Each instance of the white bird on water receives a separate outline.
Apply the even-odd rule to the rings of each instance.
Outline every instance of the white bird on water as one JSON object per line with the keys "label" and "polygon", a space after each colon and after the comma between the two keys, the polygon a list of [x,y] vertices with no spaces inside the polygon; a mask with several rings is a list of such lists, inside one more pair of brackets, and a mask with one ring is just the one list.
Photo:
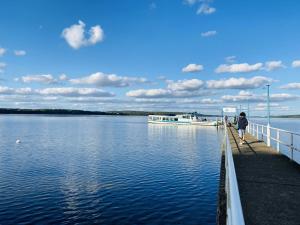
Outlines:
{"label": "white bird on water", "polygon": [[16,140],[16,144],[18,144],[22,142],[20,141],[22,140],[18,139]]}

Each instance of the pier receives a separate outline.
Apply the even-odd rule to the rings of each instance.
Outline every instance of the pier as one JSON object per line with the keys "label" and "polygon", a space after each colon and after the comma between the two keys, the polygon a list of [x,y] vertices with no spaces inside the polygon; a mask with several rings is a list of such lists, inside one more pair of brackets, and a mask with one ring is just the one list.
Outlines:
{"label": "pier", "polygon": [[[243,145],[239,145],[239,138],[236,129],[232,127],[225,128],[224,132],[225,134],[223,146],[219,196],[217,224],[256,225],[278,224],[279,225],[300,225],[300,165],[293,160],[294,154],[298,149],[293,145],[294,136],[299,135],[279,129],[275,132],[275,138],[271,134],[271,128],[261,125],[250,123],[246,135],[246,143]],[[290,143],[284,143],[280,138],[280,132],[287,132],[290,137],[289,139]],[[290,151],[288,156],[283,155],[280,151],[280,146],[284,146]],[[275,142],[275,148],[271,148],[271,141]]]}

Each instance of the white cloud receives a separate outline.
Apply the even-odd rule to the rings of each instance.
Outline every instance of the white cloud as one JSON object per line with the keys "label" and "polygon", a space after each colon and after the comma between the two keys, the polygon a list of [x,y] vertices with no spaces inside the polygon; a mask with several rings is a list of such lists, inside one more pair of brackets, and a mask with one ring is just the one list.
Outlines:
{"label": "white cloud", "polygon": [[44,74],[42,75],[32,75],[22,76],[21,78],[17,78],[16,81],[20,81],[26,83],[30,83],[35,82],[39,83],[52,84],[57,82],[57,80],[50,74]]}
{"label": "white cloud", "polygon": [[283,85],[279,88],[284,89],[300,89],[300,83],[289,83],[285,85]]}
{"label": "white cloud", "polygon": [[112,97],[116,94],[95,88],[81,88],[65,87],[37,89],[27,88],[13,88],[2,86],[0,86],[0,94],[5,95],[35,95],[40,96],[38,95],[47,96],[55,96],[76,97],[80,96],[97,97]]}
{"label": "white cloud", "polygon": [[206,96],[212,94],[210,91],[202,90],[204,86],[204,82],[201,80],[195,79],[192,79],[188,80],[180,80],[176,81],[168,80],[166,82],[168,87],[164,88],[154,89],[143,89],[133,90],[126,93],[127,97],[144,98],[182,98],[187,97]]}
{"label": "white cloud", "polygon": [[68,78],[66,74],[62,74],[59,76],[59,80],[64,81],[68,80]]}
{"label": "white cloud", "polygon": [[294,60],[292,63],[292,67],[295,68],[296,68],[300,67],[300,60]]}
{"label": "white cloud", "polygon": [[101,87],[107,86],[114,87],[125,87],[135,83],[144,83],[148,82],[147,79],[143,78],[135,77],[124,77],[118,76],[114,74],[105,74],[101,72],[97,72],[97,73],[92,74],[89,76],[84,77],[75,79],[70,79],[69,81],[73,84],[86,84],[95,85]]}
{"label": "white cloud", "polygon": [[218,89],[253,89],[261,87],[274,81],[273,79],[261,76],[256,76],[248,79],[243,77],[237,78],[232,77],[232,78],[227,79],[215,80],[211,80],[207,81],[207,88]]}
{"label": "white cloud", "polygon": [[201,36],[204,37],[209,37],[213,36],[217,34],[217,31],[213,30],[209,31],[201,33]]}
{"label": "white cloud", "polygon": [[282,62],[283,61],[278,60],[280,61],[269,61],[265,63],[265,68],[267,71],[271,71],[276,69],[283,68],[285,67]]}
{"label": "white cloud", "polygon": [[0,49],[0,56],[3,56],[5,54],[6,50],[7,49],[1,48]]}
{"label": "white cloud", "polygon": [[64,29],[62,33],[62,36],[72,48],[77,49],[78,49],[83,46],[86,46],[93,45],[99,42],[103,41],[104,35],[104,33],[100,25],[92,26],[88,32],[90,37],[86,38],[85,23],[79,20],[78,24],[71,25],[70,27]]}
{"label": "white cloud", "polygon": [[[248,92],[247,94],[243,93],[240,92],[239,94],[235,95],[225,95],[221,97],[222,101],[226,103],[231,103],[254,102],[259,102],[264,103],[267,101],[267,97],[265,94],[261,95],[259,95],[252,93]],[[270,104],[274,104],[274,102],[282,102],[295,100],[299,99],[299,96],[295,95],[288,94],[284,93],[277,93],[279,94],[274,94],[270,95],[270,100],[272,103]]]}
{"label": "white cloud", "polygon": [[217,104],[222,103],[222,100],[217,99],[205,98],[206,99],[202,99],[201,102],[201,103],[206,104]]}
{"label": "white cloud", "polygon": [[225,59],[226,62],[229,63],[234,63],[236,60],[236,56],[227,56]]}
{"label": "white cloud", "polygon": [[0,62],[0,73],[4,72],[4,70],[6,67],[7,66],[6,63]]}
{"label": "white cloud", "polygon": [[109,92],[104,91],[100,89],[92,88],[82,88],[64,87],[61,87],[57,88],[50,88],[40,89],[36,90],[36,92],[42,95],[55,95],[72,97],[81,96],[85,96],[104,97],[110,97],[114,96],[114,94]]}
{"label": "white cloud", "polygon": [[173,91],[192,91],[199,90],[202,86],[203,88],[204,82],[202,80],[194,79],[191,79],[187,80],[179,80],[175,82],[173,81],[167,81],[168,85],[167,84],[167,88]]}
{"label": "white cloud", "polygon": [[278,94],[271,94],[270,96],[270,100],[273,101],[279,102],[284,101],[289,101],[299,99],[299,96],[285,93],[280,93]]}
{"label": "white cloud", "polygon": [[16,56],[22,56],[26,55],[26,51],[22,50],[15,50],[14,53]]}
{"label": "white cloud", "polygon": [[204,69],[203,65],[197,64],[189,64],[181,70],[183,71],[181,72],[187,73],[194,72],[198,72],[203,70]]}
{"label": "white cloud", "polygon": [[214,13],[216,10],[216,8],[212,7],[207,3],[202,3],[198,9],[197,12],[197,14],[201,14],[208,15]]}
{"label": "white cloud", "polygon": [[126,93],[126,96],[130,97],[143,98],[156,98],[171,97],[172,92],[170,90],[162,89],[147,89],[149,90],[143,89],[139,89],[137,90],[133,90]]}
{"label": "white cloud", "polygon": [[[289,111],[290,109],[290,107],[286,106],[282,106],[274,104],[271,104],[270,107],[272,108],[273,112],[274,110],[282,112],[283,111]],[[265,111],[267,110],[267,106],[259,106],[259,104],[252,110],[257,111]]]}
{"label": "white cloud", "polygon": [[263,65],[262,63],[258,63],[251,65],[250,65],[247,63],[242,63],[240,64],[230,64],[232,65],[225,64],[219,65],[215,70],[216,73],[243,73],[257,71],[261,69],[262,69]]}

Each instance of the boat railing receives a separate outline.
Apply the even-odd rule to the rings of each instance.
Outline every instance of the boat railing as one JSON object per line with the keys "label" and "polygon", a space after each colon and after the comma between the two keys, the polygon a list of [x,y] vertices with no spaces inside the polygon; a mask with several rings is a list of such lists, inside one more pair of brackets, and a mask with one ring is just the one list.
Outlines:
{"label": "boat railing", "polygon": [[290,154],[284,154],[292,160],[298,163],[300,163],[295,160],[294,156],[295,152],[293,151],[297,151],[300,155],[300,147],[295,145],[295,139],[300,140],[300,133],[293,132],[282,129],[277,128],[266,125],[258,124],[250,121],[248,124],[247,130],[251,135],[255,137],[259,140],[266,142],[267,146],[271,147],[271,146],[275,148],[278,152],[282,152],[283,148],[288,149],[289,153]]}
{"label": "boat railing", "polygon": [[229,140],[227,127],[225,123],[224,126],[224,134],[223,147],[222,145],[225,155],[225,171],[226,169],[225,182],[226,199],[227,209],[227,215],[226,224],[229,225],[243,225],[245,224],[240,198],[237,180],[235,169],[232,152],[231,145]]}

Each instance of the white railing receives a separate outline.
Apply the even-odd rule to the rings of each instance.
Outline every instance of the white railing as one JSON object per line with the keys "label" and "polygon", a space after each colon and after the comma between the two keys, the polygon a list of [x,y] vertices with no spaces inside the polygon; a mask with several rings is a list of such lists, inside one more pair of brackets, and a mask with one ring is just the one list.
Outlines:
{"label": "white railing", "polygon": [[230,142],[228,137],[228,133],[226,124],[225,123],[224,130],[224,136],[223,147],[225,154],[225,168],[226,172],[225,181],[225,185],[227,208],[227,219],[226,224],[229,225],[243,225],[245,224],[243,214],[240,198],[238,186],[235,169]]}
{"label": "white railing", "polygon": [[[249,122],[247,129],[248,133],[255,137],[259,140],[264,141],[265,139],[263,138],[266,138],[266,142],[267,146],[271,146],[271,141],[274,141],[276,144],[276,146],[272,146],[273,147],[279,152],[281,152],[281,145],[286,147],[289,151],[289,155],[287,155],[290,159],[295,161],[294,157],[294,151],[296,151],[300,152],[300,151],[299,147],[296,147],[294,142],[295,138],[300,138],[300,133],[291,132],[289,131],[264,125],[251,122]],[[289,139],[285,141],[281,138],[285,135],[285,139]],[[296,161],[298,164],[299,162]]]}

